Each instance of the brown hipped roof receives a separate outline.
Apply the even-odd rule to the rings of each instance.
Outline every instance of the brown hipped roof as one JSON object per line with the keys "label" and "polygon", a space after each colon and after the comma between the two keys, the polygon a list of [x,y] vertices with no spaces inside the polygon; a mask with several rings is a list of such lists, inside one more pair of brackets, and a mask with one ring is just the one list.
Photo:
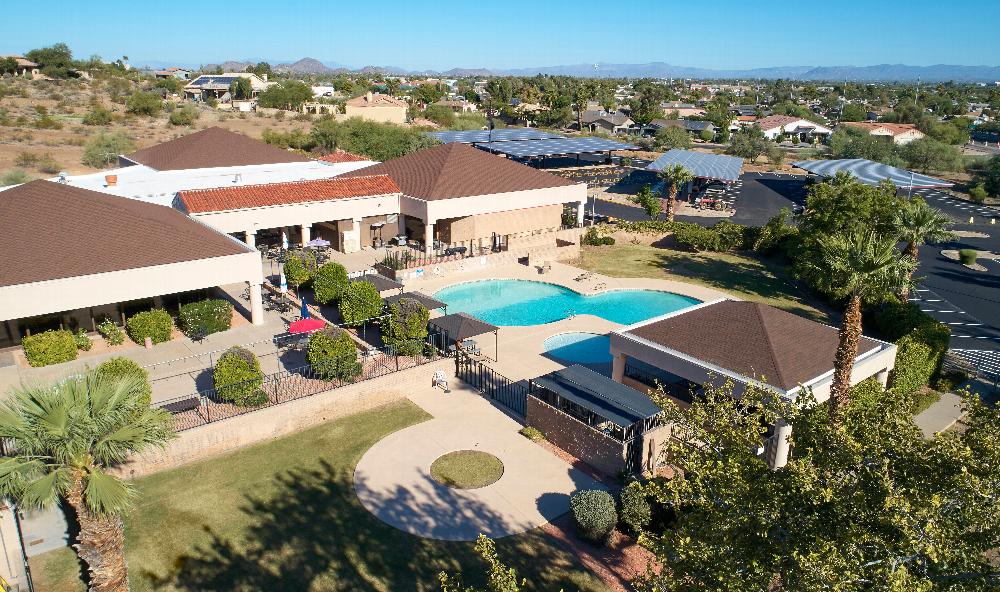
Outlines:
{"label": "brown hipped roof", "polygon": [[211,258],[248,252],[249,247],[171,208],[43,180],[38,180],[0,192],[0,250],[4,255],[0,265],[0,286],[5,286]]}
{"label": "brown hipped roof", "polygon": [[[741,301],[723,300],[632,329],[628,333],[746,377],[763,381],[787,391],[824,374],[833,368],[838,341],[837,329],[764,304]],[[880,344],[863,336],[859,345],[859,355],[877,349]]]}
{"label": "brown hipped roof", "polygon": [[310,160],[305,156],[267,144],[244,135],[217,127],[211,127],[147,148],[139,150],[125,157],[131,160],[160,171],[283,163],[306,162]]}
{"label": "brown hipped roof", "polygon": [[350,198],[374,196],[400,193],[399,189],[388,175],[376,175],[376,176],[314,180],[185,191],[178,192],[178,198],[190,214],[223,211]]}
{"label": "brown hipped roof", "polygon": [[489,154],[472,146],[456,142],[423,149],[402,157],[346,173],[339,178],[364,175],[389,174],[405,195],[424,200],[434,200],[494,194],[575,185],[564,178],[512,161],[506,158]]}

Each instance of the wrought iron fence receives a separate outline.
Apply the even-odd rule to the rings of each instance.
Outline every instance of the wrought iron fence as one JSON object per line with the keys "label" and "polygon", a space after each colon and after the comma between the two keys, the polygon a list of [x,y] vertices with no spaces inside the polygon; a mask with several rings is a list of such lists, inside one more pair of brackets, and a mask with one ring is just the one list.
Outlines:
{"label": "wrought iron fence", "polygon": [[524,382],[513,381],[459,350],[456,354],[456,377],[476,389],[485,397],[502,405],[523,418],[526,413],[526,406],[528,387]]}
{"label": "wrought iron fence", "polygon": [[216,387],[158,402],[153,406],[170,412],[174,418],[176,431],[181,431],[253,412],[349,385],[366,381],[432,362],[438,359],[436,351],[428,355],[399,355],[392,347],[363,353],[359,358],[359,367],[356,374],[341,378],[324,373],[309,365],[289,370],[280,371],[242,384],[229,385],[225,388],[233,392],[241,391],[240,387],[256,388],[267,399],[259,405],[241,406],[227,400]]}

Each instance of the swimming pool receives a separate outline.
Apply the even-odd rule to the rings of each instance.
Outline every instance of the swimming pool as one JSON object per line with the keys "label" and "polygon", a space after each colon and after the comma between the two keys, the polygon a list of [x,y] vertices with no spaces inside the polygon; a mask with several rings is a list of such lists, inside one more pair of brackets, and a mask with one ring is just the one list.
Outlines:
{"label": "swimming pool", "polygon": [[564,287],[544,282],[521,280],[484,280],[455,285],[436,292],[434,297],[448,304],[448,313],[463,312],[498,326],[521,326],[545,324],[580,314],[591,314],[613,322],[627,325],[697,304],[699,300],[669,292],[652,290],[616,290],[592,296],[585,296]]}
{"label": "swimming pool", "polygon": [[612,362],[612,356],[610,352],[610,336],[584,332],[569,332],[551,336],[543,341],[543,348],[547,354],[559,361],[571,364],[606,364]]}

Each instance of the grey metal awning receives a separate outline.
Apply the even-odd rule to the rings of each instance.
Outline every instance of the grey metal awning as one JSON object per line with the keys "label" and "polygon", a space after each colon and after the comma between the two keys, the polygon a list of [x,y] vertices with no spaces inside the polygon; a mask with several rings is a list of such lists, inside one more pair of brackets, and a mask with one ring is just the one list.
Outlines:
{"label": "grey metal awning", "polygon": [[619,150],[639,150],[637,146],[597,137],[579,137],[573,138],[548,139],[478,143],[475,147],[494,153],[505,154],[512,157],[524,158],[601,153]]}
{"label": "grey metal awning", "polygon": [[743,159],[731,156],[705,153],[679,149],[670,149],[645,168],[656,173],[676,164],[679,164],[690,170],[694,177],[729,182],[734,182],[739,179],[743,163]]}
{"label": "grey metal awning", "polygon": [[659,414],[661,410],[647,395],[581,365],[574,365],[531,380],[532,383],[582,407],[619,426],[625,428]]}
{"label": "grey metal awning", "polygon": [[497,331],[498,327],[480,320],[465,313],[460,312],[430,319],[429,325],[442,333],[446,333],[449,339],[455,341],[460,341],[488,333],[493,333]]}
{"label": "grey metal awning", "polygon": [[426,135],[444,143],[466,143],[470,144],[477,143],[528,140],[540,140],[562,138],[562,135],[544,131],[536,128],[513,127],[489,130],[446,131],[438,132],[427,132]]}
{"label": "grey metal awning", "polygon": [[446,308],[447,304],[420,292],[405,292],[407,293],[394,294],[383,299],[383,303],[388,306],[397,302],[403,299],[413,300],[420,303],[429,310],[442,308]]}
{"label": "grey metal awning", "polygon": [[898,188],[930,188],[951,187],[953,183],[940,179],[916,173],[912,171],[865,159],[834,159],[832,160],[811,160],[794,162],[793,166],[826,178],[832,177],[837,173],[843,171],[849,173],[862,183],[870,185],[876,185],[887,178]]}

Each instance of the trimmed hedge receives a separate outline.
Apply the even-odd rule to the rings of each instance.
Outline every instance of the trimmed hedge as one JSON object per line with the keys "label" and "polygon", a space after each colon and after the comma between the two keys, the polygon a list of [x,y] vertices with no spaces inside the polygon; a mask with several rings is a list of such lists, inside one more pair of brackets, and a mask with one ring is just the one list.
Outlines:
{"label": "trimmed hedge", "polygon": [[151,385],[148,372],[137,363],[129,358],[121,357],[114,357],[106,360],[96,367],[95,372],[99,377],[112,379],[133,376],[139,378],[145,387],[137,394],[144,406],[149,406],[151,402]]}
{"label": "trimmed hedge", "polygon": [[910,395],[923,386],[928,384],[938,375],[944,355],[948,348],[951,333],[949,328],[924,312],[915,304],[892,299],[879,305],[876,310],[870,312],[871,322],[875,328],[886,340],[895,342],[898,348],[895,366],[889,377],[889,387],[902,395]]}
{"label": "trimmed hedge", "polygon": [[152,309],[154,310],[139,312],[126,320],[126,329],[129,337],[138,344],[143,344],[146,337],[150,337],[154,344],[170,341],[173,327],[173,320],[169,313],[161,309]]}
{"label": "trimmed hedge", "polygon": [[50,330],[22,338],[22,347],[29,365],[33,367],[40,367],[75,360],[77,356],[77,344],[73,333],[66,330]]}
{"label": "trimmed hedge", "polygon": [[318,302],[322,304],[326,304],[341,300],[348,287],[348,278],[346,268],[341,264],[334,262],[328,262],[317,269],[313,277],[313,288],[315,297]]}
{"label": "trimmed hedge", "polygon": [[350,381],[361,373],[362,366],[357,357],[357,348],[353,340],[345,331],[338,329],[327,329],[311,334],[309,340],[307,350],[307,360],[315,372],[329,379],[335,379],[343,381]]}
{"label": "trimmed hedge", "polygon": [[222,299],[207,299],[183,305],[180,307],[178,319],[181,330],[189,337],[204,336],[227,330],[231,327],[233,308],[232,302]]}
{"label": "trimmed hedge", "polygon": [[366,320],[380,316],[383,308],[383,302],[378,290],[370,281],[356,281],[349,284],[340,301],[339,308],[343,322],[348,325],[355,326],[362,324]]}
{"label": "trimmed hedge", "polygon": [[620,521],[632,534],[637,536],[651,523],[652,509],[639,483],[633,482],[622,489],[620,495]]}
{"label": "trimmed hedge", "polygon": [[962,249],[958,251],[960,262],[964,265],[972,265],[976,263],[978,252],[974,249]]}
{"label": "trimmed hedge", "polygon": [[263,376],[258,359],[251,351],[239,346],[233,346],[221,355],[216,363],[213,373],[215,389],[220,398],[240,406],[254,406],[261,405],[267,402],[267,395],[261,388]]}
{"label": "trimmed hedge", "polygon": [[579,535],[583,538],[592,542],[600,544],[605,543],[617,524],[618,520],[615,501],[611,494],[602,490],[584,490],[574,494],[570,500],[571,510]]}

